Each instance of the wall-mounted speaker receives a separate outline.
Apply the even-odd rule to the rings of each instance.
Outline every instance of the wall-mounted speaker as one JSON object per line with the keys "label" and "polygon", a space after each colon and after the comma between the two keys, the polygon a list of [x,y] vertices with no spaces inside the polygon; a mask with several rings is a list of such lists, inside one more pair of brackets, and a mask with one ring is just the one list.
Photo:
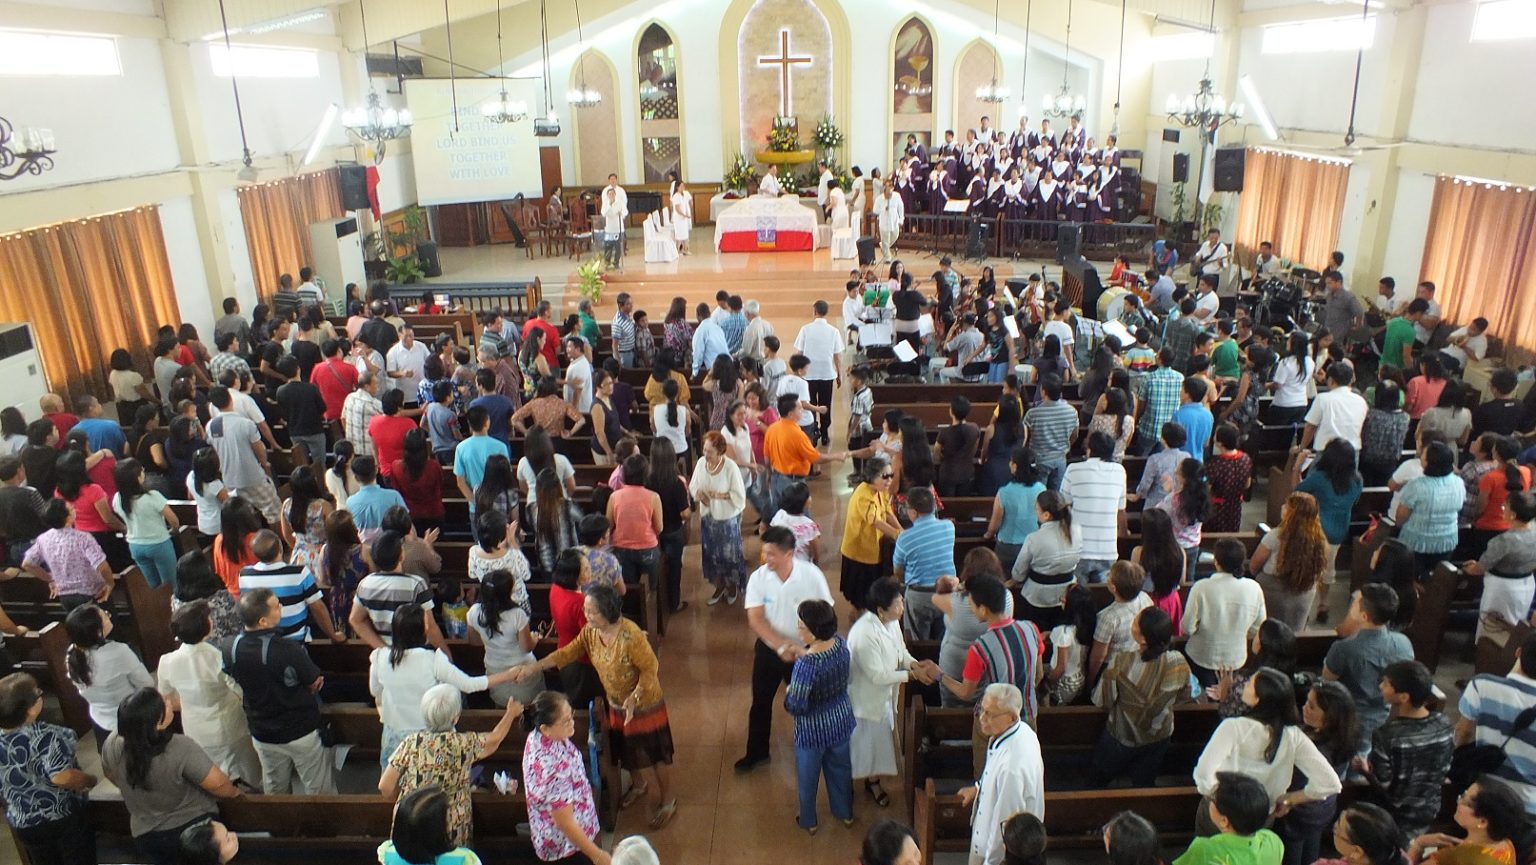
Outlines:
{"label": "wall-mounted speaker", "polygon": [[1185,153],[1175,153],[1173,159],[1173,182],[1178,183],[1187,182],[1189,179],[1190,165],[1190,156]]}
{"label": "wall-mounted speaker", "polygon": [[1246,149],[1238,147],[1220,148],[1215,151],[1213,163],[1214,190],[1218,192],[1241,192],[1243,188]]}
{"label": "wall-mounted speaker", "polygon": [[342,203],[345,210],[352,211],[370,209],[371,205],[368,194],[366,167],[359,165],[339,165],[338,172]]}

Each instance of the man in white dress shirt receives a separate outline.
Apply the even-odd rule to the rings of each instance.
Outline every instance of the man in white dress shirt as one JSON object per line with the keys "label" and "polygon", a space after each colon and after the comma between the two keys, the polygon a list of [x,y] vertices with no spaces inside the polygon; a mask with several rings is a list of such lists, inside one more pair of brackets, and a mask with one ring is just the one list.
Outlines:
{"label": "man in white dress shirt", "polygon": [[1043,759],[1039,740],[1034,730],[1022,722],[1023,694],[1014,684],[994,683],[986,688],[979,708],[978,723],[989,740],[984,768],[977,784],[960,790],[962,805],[973,808],[969,865],[1001,865],[1004,859],[1002,824],[1020,811],[1029,813],[1044,821]]}
{"label": "man in white dress shirt", "polygon": [[830,306],[823,300],[817,300],[813,306],[813,321],[802,327],[794,343],[796,350],[810,360],[805,376],[809,386],[811,403],[826,410],[817,414],[818,434],[822,444],[830,443],[831,411],[834,386],[841,387],[841,356],[846,347],[842,331],[826,321]]}
{"label": "man in white dress shirt", "polygon": [[1254,269],[1256,276],[1265,277],[1279,272],[1283,269],[1280,258],[1274,254],[1272,243],[1264,240],[1260,245],[1260,250],[1255,259]]}
{"label": "man in white dress shirt", "polygon": [[779,197],[782,193],[782,188],[778,179],[779,166],[776,164],[772,164],[760,182],[759,187],[759,194],[774,197]]}
{"label": "man in white dress shirt", "polygon": [[609,173],[607,180],[607,184],[604,191],[604,197],[606,202],[608,190],[613,190],[615,199],[622,210],[625,220],[628,216],[627,199],[627,193],[619,184],[617,175],[613,173]]}
{"label": "man in white dress shirt", "polygon": [[1195,274],[1219,274],[1226,267],[1229,254],[1228,246],[1220,240],[1220,231],[1212,228],[1208,233],[1206,241],[1201,245],[1191,260],[1191,271]]}
{"label": "man in white dress shirt", "polygon": [[805,653],[806,646],[799,636],[798,606],[805,600],[820,600],[831,603],[832,597],[824,575],[816,565],[797,558],[795,537],[790,530],[781,526],[765,529],[762,538],[763,565],[749,576],[745,592],[745,606],[749,628],[755,639],[752,672],[752,693],[746,755],[735,763],[736,773],[749,772],[769,759],[771,725],[779,686],[788,683],[795,659]]}
{"label": "man in white dress shirt", "polygon": [[884,263],[890,263],[893,259],[893,249],[898,239],[905,218],[904,201],[900,196],[894,194],[894,189],[890,183],[885,183],[875,203],[875,208],[880,238],[880,242]]}

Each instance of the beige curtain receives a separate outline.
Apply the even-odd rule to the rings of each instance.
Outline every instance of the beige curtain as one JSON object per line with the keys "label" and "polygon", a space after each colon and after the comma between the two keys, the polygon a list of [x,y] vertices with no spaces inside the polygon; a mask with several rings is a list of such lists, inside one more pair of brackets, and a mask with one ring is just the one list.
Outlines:
{"label": "beige curtain", "polygon": [[1490,332],[1510,346],[1530,353],[1536,346],[1536,270],[1536,191],[1463,178],[1441,177],[1436,181],[1419,280],[1437,283],[1445,321],[1464,324],[1481,315],[1490,322]]}
{"label": "beige curtain", "polygon": [[157,207],[151,206],[0,236],[0,321],[32,323],[37,344],[52,388],[69,399],[89,393],[104,398],[109,392],[106,376],[110,353],[119,346],[130,351],[140,371],[149,370],[156,331],[162,325],[178,325],[181,320]]}
{"label": "beige curtain", "polygon": [[345,213],[341,200],[338,168],[321,171],[263,184],[240,187],[237,191],[257,295],[264,301],[276,291],[279,276],[287,272],[297,277],[298,269],[313,262],[308,229],[312,223],[340,217]]}
{"label": "beige curtain", "polygon": [[1239,259],[1248,263],[1262,241],[1272,241],[1277,255],[1301,265],[1317,267],[1337,248],[1340,221],[1350,169],[1347,163],[1315,159],[1261,148],[1249,148],[1246,153],[1243,190],[1239,197],[1236,243]]}

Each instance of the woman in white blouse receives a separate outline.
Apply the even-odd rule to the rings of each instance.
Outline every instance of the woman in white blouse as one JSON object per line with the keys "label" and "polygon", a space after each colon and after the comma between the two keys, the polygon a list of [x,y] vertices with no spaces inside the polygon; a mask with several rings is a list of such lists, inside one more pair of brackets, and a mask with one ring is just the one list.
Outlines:
{"label": "woman in white blouse", "polygon": [[71,611],[65,621],[65,631],[71,641],[66,656],[66,673],[87,703],[89,716],[98,737],[98,747],[104,744],[108,733],[116,732],[118,706],[138,689],[154,686],[154,679],[131,648],[124,644],[110,639],[113,627],[109,613],[93,604],[84,604]]}
{"label": "woman in white blouse", "polygon": [[720,431],[709,431],[703,435],[702,457],[695,465],[688,485],[690,495],[700,504],[700,533],[702,574],[716,588],[708,604],[718,604],[721,599],[735,596],[744,586],[748,569],[743,552],[741,519],[746,503],[745,488],[739,468],[727,457],[728,443]]}
{"label": "woman in white blouse", "polygon": [[183,730],[232,781],[259,790],[262,782],[260,762],[253,746],[242,704],[242,689],[224,672],[221,650],[207,641],[212,629],[210,609],[207,600],[196,600],[181,606],[172,616],[171,629],[180,645],[176,650],[161,657],[157,667],[158,690],[174,710],[181,713]]}
{"label": "woman in white blouse", "polygon": [[889,804],[889,795],[882,789],[880,777],[897,775],[894,729],[898,685],[913,680],[929,685],[937,679],[938,669],[932,662],[919,662],[907,650],[900,623],[905,609],[902,585],[897,581],[887,577],[871,584],[867,599],[867,609],[851,627],[847,641],[850,659],[849,695],[856,723],[850,744],[854,779],[863,779],[866,792],[882,808]]}
{"label": "woman in white blouse", "polygon": [[395,610],[392,621],[392,646],[375,649],[370,658],[369,689],[377,704],[383,727],[379,763],[386,768],[395,748],[410,734],[428,729],[421,711],[422,697],[428,689],[437,684],[451,684],[464,693],[479,692],[514,680],[515,668],[488,676],[470,676],[455,666],[445,652],[428,647],[426,638],[425,611],[419,604],[408,603]]}
{"label": "woman in white blouse", "polygon": [[1275,395],[1266,421],[1272,425],[1298,424],[1304,418],[1308,404],[1307,385],[1311,381],[1316,366],[1309,352],[1309,339],[1306,333],[1298,330],[1291,334],[1286,353],[1278,362],[1272,381],[1267,386]]}
{"label": "woman in white blouse", "polygon": [[[1249,714],[1224,720],[1213,733],[1194,770],[1195,785],[1207,800],[1216,790],[1218,772],[1236,772],[1258,780],[1268,792],[1277,817],[1300,803],[1322,800],[1341,791],[1341,783],[1333,767],[1301,727],[1292,680],[1278,670],[1262,667],[1245,685],[1241,696]],[[1197,813],[1196,835],[1217,834],[1204,801]],[[1301,790],[1288,793],[1294,773],[1299,770],[1306,782]]]}

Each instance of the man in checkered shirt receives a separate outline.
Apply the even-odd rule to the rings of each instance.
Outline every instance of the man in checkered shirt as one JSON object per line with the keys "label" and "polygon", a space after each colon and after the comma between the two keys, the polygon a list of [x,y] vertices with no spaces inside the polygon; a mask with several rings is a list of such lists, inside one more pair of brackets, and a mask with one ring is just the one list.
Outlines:
{"label": "man in checkered shirt", "polygon": [[1180,405],[1184,376],[1174,368],[1174,349],[1166,345],[1158,354],[1158,368],[1136,380],[1135,384],[1139,386],[1137,395],[1145,407],[1137,426],[1137,434],[1133,449],[1136,454],[1143,455],[1150,453],[1158,443],[1158,437],[1164,424],[1169,422]]}

